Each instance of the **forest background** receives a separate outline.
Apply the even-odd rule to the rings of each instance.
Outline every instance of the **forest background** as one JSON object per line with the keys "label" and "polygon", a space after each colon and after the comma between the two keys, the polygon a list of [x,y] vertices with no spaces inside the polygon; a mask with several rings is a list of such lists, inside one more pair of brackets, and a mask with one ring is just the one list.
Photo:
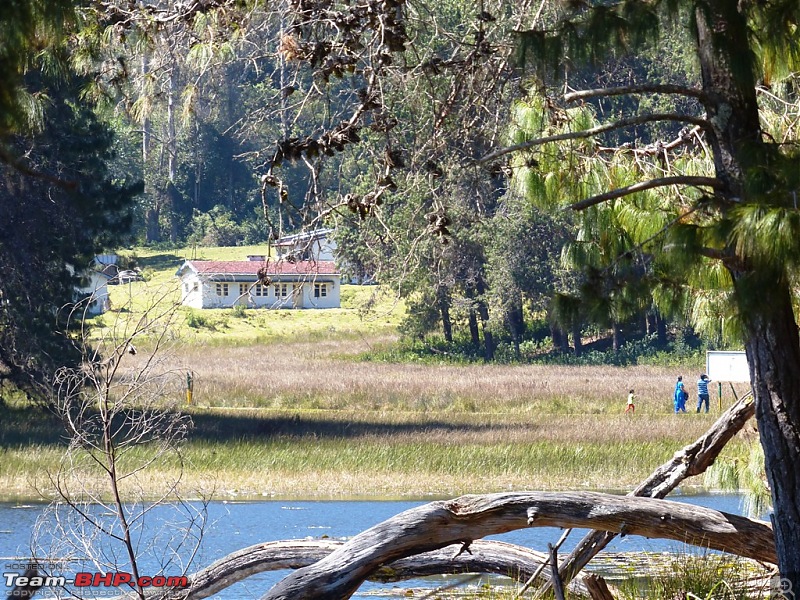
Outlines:
{"label": "forest background", "polygon": [[[506,361],[554,353],[581,357],[586,339],[617,354],[610,362],[627,362],[675,342],[678,352],[703,344],[713,348],[737,346],[736,326],[713,289],[701,291],[665,273],[653,259],[664,242],[664,227],[678,219],[683,202],[639,193],[635,203],[608,203],[577,214],[550,210],[556,199],[578,198],[607,184],[621,185],[641,171],[643,163],[698,172],[710,165],[701,140],[682,123],[614,129],[598,143],[599,159],[579,159],[581,141],[551,143],[541,151],[477,163],[474,159],[496,145],[523,142],[542,133],[591,128],[608,115],[694,110],[691,100],[678,96],[620,97],[560,108],[545,94],[523,58],[525,43],[507,36],[522,21],[555,22],[559,6],[480,6],[455,3],[413,7],[402,24],[384,15],[379,40],[369,39],[355,56],[342,50],[351,33],[333,12],[330,22],[294,24],[287,8],[228,4],[201,9],[135,11],[112,5],[89,5],[58,52],[69,59],[58,72],[96,121],[108,150],[108,183],[129,188],[126,201],[111,202],[108,192],[99,192],[111,206],[84,213],[81,229],[87,233],[80,261],[99,249],[134,243],[160,248],[254,244],[303,229],[332,227],[346,275],[380,281],[408,302],[408,316],[401,327],[412,355],[454,355]],[[661,36],[635,54],[618,53],[600,74],[577,61],[569,67],[569,85],[578,89],[627,85],[634,80],[689,86],[699,79],[688,32],[665,22]],[[29,64],[25,114],[34,138],[47,135],[57,52],[34,54],[52,81],[44,81]],[[763,93],[777,125],[788,121],[797,85],[791,77]],[[296,28],[338,27],[338,41],[301,42]],[[6,356],[13,380],[16,367],[35,354],[16,341],[18,357]],[[21,256],[38,254],[24,242],[10,252],[5,264],[19,268]],[[49,301],[28,304],[58,306],[68,302],[68,288],[48,289]],[[353,14],[349,27],[369,25],[369,18]],[[668,156],[662,149],[688,136],[687,140]],[[621,354],[626,339],[644,340]],[[391,55],[401,49],[411,49],[397,63]],[[56,249],[68,261],[73,249]],[[399,11],[398,5],[384,2],[386,11]]]}

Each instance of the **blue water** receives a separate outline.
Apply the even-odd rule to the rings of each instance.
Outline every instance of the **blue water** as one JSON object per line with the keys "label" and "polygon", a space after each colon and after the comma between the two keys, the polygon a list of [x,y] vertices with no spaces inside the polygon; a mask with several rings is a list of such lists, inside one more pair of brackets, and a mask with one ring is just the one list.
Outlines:
{"label": "blue water", "polygon": [[[215,502],[208,505],[201,547],[191,564],[189,572],[199,569],[236,550],[265,541],[327,537],[335,539],[348,538],[405,510],[426,503],[422,501],[260,501],[256,502]],[[175,524],[200,506],[196,504],[189,507],[159,507],[147,516],[146,524],[136,541],[145,557],[141,571],[147,575],[180,573],[177,564],[162,568],[156,556],[169,546],[176,546]],[[0,502],[0,560],[5,572],[13,571],[14,557],[31,557],[31,534],[37,521],[45,513],[45,505],[19,505]],[[545,552],[549,543],[556,543],[562,531],[555,528],[528,528],[492,537]],[[224,599],[258,598],[287,572],[261,573],[233,586],[215,597]],[[741,515],[740,496],[726,494],[672,495],[672,499]],[[629,536],[614,541],[608,550],[620,552],[680,550],[686,551],[686,547],[674,542]],[[365,584],[358,594],[375,594],[378,590],[395,591],[400,588],[436,587],[440,582],[416,581],[399,584]],[[567,552],[581,538],[583,531],[575,530],[562,548]],[[113,516],[98,508],[97,516],[113,522]],[[149,529],[161,529],[161,535],[154,543]],[[96,571],[91,565],[83,564],[73,570]],[[45,519],[42,531],[52,530],[52,524]],[[124,565],[124,558],[116,555],[108,557]],[[108,554],[115,552],[114,548],[106,548]],[[164,528],[163,522],[174,523]],[[184,549],[184,561],[189,551]]]}

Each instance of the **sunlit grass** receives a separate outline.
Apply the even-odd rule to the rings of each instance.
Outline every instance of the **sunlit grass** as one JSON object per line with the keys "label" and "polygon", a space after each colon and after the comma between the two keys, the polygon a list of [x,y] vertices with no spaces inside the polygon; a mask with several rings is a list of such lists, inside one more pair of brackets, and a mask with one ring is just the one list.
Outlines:
{"label": "sunlit grass", "polygon": [[[180,475],[182,492],[191,497],[212,493],[219,497],[405,497],[446,496],[507,490],[540,489],[544,490],[577,489],[629,490],[711,423],[703,416],[693,421],[670,415],[644,416],[635,426],[621,414],[591,417],[570,415],[502,413],[427,413],[336,410],[191,409],[196,425],[179,454],[138,479],[138,483],[155,494]],[[14,481],[28,481],[38,489],[48,490],[47,473],[55,473],[63,448],[52,435],[49,445],[21,445],[4,450],[0,479],[4,490],[19,496],[20,488]],[[149,450],[145,446],[127,454],[123,468],[146,460]],[[83,475],[85,484],[94,476],[93,489],[103,487],[102,472]]]}

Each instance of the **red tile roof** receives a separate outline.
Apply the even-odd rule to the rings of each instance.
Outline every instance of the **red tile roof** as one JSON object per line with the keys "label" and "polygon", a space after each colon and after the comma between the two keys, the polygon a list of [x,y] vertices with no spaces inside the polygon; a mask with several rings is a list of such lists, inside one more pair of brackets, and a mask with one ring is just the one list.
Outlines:
{"label": "red tile roof", "polygon": [[269,261],[265,262],[259,261],[196,261],[187,261],[187,264],[199,273],[205,275],[257,275],[264,272],[268,275],[330,275],[339,273],[334,262],[330,261],[298,261],[293,263],[285,260]]}

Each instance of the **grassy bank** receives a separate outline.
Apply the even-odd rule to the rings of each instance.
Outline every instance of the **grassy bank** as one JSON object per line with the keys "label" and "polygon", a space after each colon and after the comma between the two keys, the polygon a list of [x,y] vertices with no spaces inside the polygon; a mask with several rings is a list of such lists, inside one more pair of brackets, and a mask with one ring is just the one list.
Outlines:
{"label": "grassy bank", "polygon": [[[439,496],[513,489],[628,489],[711,425],[717,413],[673,415],[670,400],[675,371],[651,367],[438,366],[357,362],[352,358],[379,338],[353,337],[312,341],[241,346],[188,343],[161,357],[164,369],[174,373],[174,384],[165,398],[193,415],[194,427],[181,450],[182,462],[173,460],[143,474],[136,483],[155,494],[181,473],[181,488],[187,496],[208,495],[225,498],[294,497]],[[64,445],[60,424],[54,418],[36,419],[29,409],[19,408],[5,413],[1,436],[0,489],[5,497],[32,498],[51,489],[47,473],[55,473]],[[185,405],[183,376],[189,370],[195,375],[194,404]],[[639,399],[633,418],[622,415],[628,388],[635,388]],[[129,359],[127,376],[134,375],[147,353]],[[143,460],[146,448],[127,455],[129,461]],[[729,392],[725,404],[734,400]]]}

